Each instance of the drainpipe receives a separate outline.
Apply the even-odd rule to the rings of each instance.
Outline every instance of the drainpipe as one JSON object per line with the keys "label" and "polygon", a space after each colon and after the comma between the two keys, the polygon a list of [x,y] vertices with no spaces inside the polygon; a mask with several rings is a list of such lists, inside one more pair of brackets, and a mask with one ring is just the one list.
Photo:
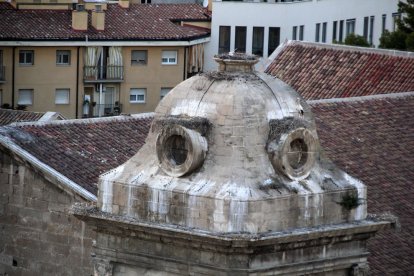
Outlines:
{"label": "drainpipe", "polygon": [[76,76],[76,95],[75,114],[75,118],[78,119],[78,114],[79,96],[79,74],[80,70],[79,69],[79,65],[80,61],[79,60],[79,56],[80,46],[78,46],[77,49],[77,59]]}
{"label": "drainpipe", "polygon": [[15,99],[15,51],[16,47],[14,45],[12,52],[12,101],[11,105],[12,109],[14,109]]}
{"label": "drainpipe", "polygon": [[185,46],[184,51],[184,67],[183,76],[183,80],[185,80],[187,75],[186,76],[187,66],[187,60],[188,50],[188,46]]}

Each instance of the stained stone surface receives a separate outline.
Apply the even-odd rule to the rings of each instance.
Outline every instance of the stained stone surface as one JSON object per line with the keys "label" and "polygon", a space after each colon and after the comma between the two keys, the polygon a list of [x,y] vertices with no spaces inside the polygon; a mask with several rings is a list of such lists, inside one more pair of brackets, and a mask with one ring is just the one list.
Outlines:
{"label": "stained stone surface", "polygon": [[270,231],[280,231],[364,219],[366,215],[366,204],[361,204],[347,211],[340,203],[345,195],[351,194],[360,202],[366,202],[366,188],[362,183],[335,167],[321,152],[314,120],[308,105],[294,90],[280,80],[265,74],[246,70],[253,62],[248,59],[248,66],[244,64],[241,72],[235,71],[241,60],[231,62],[222,61],[220,65],[221,71],[195,76],[176,86],[158,105],[153,123],[145,144],[138,153],[123,165],[101,176],[98,197],[98,206],[102,211],[158,223],[184,226],[214,232],[239,232],[260,233]]}

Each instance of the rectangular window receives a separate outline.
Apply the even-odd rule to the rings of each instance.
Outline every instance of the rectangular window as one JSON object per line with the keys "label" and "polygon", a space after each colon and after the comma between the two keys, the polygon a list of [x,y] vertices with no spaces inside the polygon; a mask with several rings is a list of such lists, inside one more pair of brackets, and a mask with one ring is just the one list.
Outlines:
{"label": "rectangular window", "polygon": [[30,50],[20,50],[19,53],[19,64],[24,65],[33,65],[34,63],[34,51]]}
{"label": "rectangular window", "polygon": [[333,21],[333,25],[332,40],[333,42],[337,41],[337,29],[338,21]]}
{"label": "rectangular window", "polygon": [[369,21],[369,17],[364,17],[364,25],[363,32],[363,36],[368,42],[368,37]]}
{"label": "rectangular window", "polygon": [[177,64],[177,51],[162,51],[162,64],[167,65],[172,65]]}
{"label": "rectangular window", "polygon": [[386,16],[387,18],[386,14],[383,14],[382,17],[382,32],[383,34],[386,29]]}
{"label": "rectangular window", "polygon": [[352,33],[355,33],[355,27],[356,19],[350,19],[346,20],[346,36],[347,36]]}
{"label": "rectangular window", "polygon": [[297,40],[297,26],[293,26],[292,35],[292,40]]}
{"label": "rectangular window", "polygon": [[302,25],[300,26],[299,35],[299,40],[302,41],[304,40],[304,25]]}
{"label": "rectangular window", "polygon": [[132,50],[131,53],[131,65],[146,65],[147,63],[147,50]]}
{"label": "rectangular window", "polygon": [[264,36],[264,27],[253,27],[253,32],[252,49],[252,53],[255,55],[259,56],[263,56],[263,52]]}
{"label": "rectangular window", "polygon": [[219,29],[219,47],[218,52],[219,54],[224,53],[226,53],[230,51],[230,37],[231,33],[230,26],[220,26]]}
{"label": "rectangular window", "polygon": [[373,41],[374,25],[375,18],[374,16],[370,16],[370,22],[369,37],[368,41],[370,45],[373,45]]}
{"label": "rectangular window", "polygon": [[315,33],[315,42],[319,42],[320,40],[320,23],[318,23],[316,24]]}
{"label": "rectangular window", "polygon": [[130,93],[130,103],[145,103],[146,101],[146,89],[144,88],[131,88]]}
{"label": "rectangular window", "polygon": [[327,26],[327,22],[324,22],[322,25],[322,42],[325,43],[326,43]]}
{"label": "rectangular window", "polygon": [[280,42],[280,28],[278,27],[269,27],[269,31],[268,50],[268,55],[269,57],[278,46]]}
{"label": "rectangular window", "polygon": [[56,53],[56,64],[59,65],[70,65],[71,50],[57,50]]}
{"label": "rectangular window", "polygon": [[236,26],[235,29],[235,51],[237,52],[241,52],[245,53],[246,51],[246,38],[247,28],[244,26]]}
{"label": "rectangular window", "polygon": [[344,20],[340,20],[339,29],[339,36],[338,40],[339,42],[343,42],[343,36],[344,24]]}
{"label": "rectangular window", "polygon": [[33,105],[33,89],[19,89],[18,94],[18,105]]}
{"label": "rectangular window", "polygon": [[393,22],[393,30],[392,30],[393,32],[397,30],[398,26],[397,25],[397,21],[400,19],[401,15],[400,13],[394,13],[392,14]]}
{"label": "rectangular window", "polygon": [[69,101],[70,89],[66,89],[67,88],[63,89],[56,89],[55,94],[55,104],[69,104]]}
{"label": "rectangular window", "polygon": [[161,88],[160,94],[160,98],[161,100],[173,89],[171,88]]}

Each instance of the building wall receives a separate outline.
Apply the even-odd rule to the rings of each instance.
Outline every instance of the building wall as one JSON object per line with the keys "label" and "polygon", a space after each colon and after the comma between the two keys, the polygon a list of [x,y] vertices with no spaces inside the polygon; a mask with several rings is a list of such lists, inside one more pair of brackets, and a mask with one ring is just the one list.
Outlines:
{"label": "building wall", "polygon": [[[18,107],[19,89],[33,89],[33,105],[27,105],[27,110],[40,112],[55,111],[60,113],[67,118],[76,118],[76,86],[78,85],[78,117],[83,117],[83,102],[86,91],[93,91],[93,101],[100,105],[99,90],[99,82],[88,83],[84,82],[83,74],[85,47],[79,47],[79,67],[77,71],[77,55],[78,47],[15,47],[15,87],[14,106]],[[177,47],[166,47],[153,46],[149,47],[123,47],[122,51],[124,67],[124,79],[120,82],[106,82],[102,84],[104,92],[108,87],[114,89],[115,95],[113,105],[117,100],[122,106],[121,113],[136,113],[154,111],[160,99],[161,88],[172,88],[184,79],[185,48],[181,46]],[[12,104],[12,89],[13,47],[2,47],[3,53],[3,63],[6,67],[6,81],[0,85],[2,92],[2,103]],[[131,50],[147,50],[148,56],[146,65],[131,65]],[[147,88],[145,103],[130,103],[130,88]],[[172,50],[177,51],[177,64],[171,65],[162,65],[161,60],[162,50]],[[69,104],[55,104],[55,93],[58,88],[68,88],[70,92]],[[20,50],[30,50],[34,52],[34,65],[19,65],[19,54]],[[70,65],[56,65],[56,54],[57,50],[71,50]],[[76,77],[79,73],[78,83]]]}
{"label": "building wall", "polygon": [[333,21],[344,20],[345,26],[347,19],[356,19],[355,30],[356,34],[363,35],[364,23],[364,17],[370,16],[374,16],[374,20],[373,45],[378,46],[380,37],[382,32],[382,15],[386,14],[386,29],[393,30],[393,21],[392,14],[397,12],[397,0],[341,0],[319,1],[315,0],[303,1],[270,3],[273,1],[261,2],[257,1],[241,2],[223,2],[219,0],[213,1],[211,41],[206,46],[205,58],[206,62],[206,70],[214,70],[216,66],[212,58],[218,52],[219,34],[219,26],[231,26],[230,51],[234,51],[235,31],[235,26],[247,26],[247,31],[246,52],[251,53],[252,49],[252,34],[253,26],[261,27],[265,27],[264,34],[264,58],[267,58],[268,35],[269,27],[280,27],[280,43],[288,39],[292,39],[293,26],[297,26],[304,25],[304,40],[307,41],[315,42],[316,24],[319,23],[327,22],[327,34],[326,32],[327,43],[332,43],[333,33]]}
{"label": "building wall", "polygon": [[0,106],[4,104],[5,103],[9,103],[11,106],[12,76],[12,48],[10,47],[0,47],[0,51],[2,51],[3,59],[3,64],[1,65],[5,66],[5,81],[2,83],[0,83],[1,96],[0,101]]}
{"label": "building wall", "polygon": [[91,253],[92,241],[95,237],[95,233],[85,227],[85,223],[68,214],[69,207],[76,202],[83,202],[84,200],[78,196],[69,194],[61,190],[54,184],[48,181],[40,174],[36,172],[28,165],[16,161],[7,153],[1,149],[0,156],[0,275],[92,275]]}
{"label": "building wall", "polygon": [[[18,103],[20,89],[33,89],[33,105],[27,105],[27,110],[32,111],[53,111],[60,112],[64,116],[70,118],[75,118],[76,83],[77,67],[76,65],[77,47],[16,47],[15,54],[15,107]],[[55,98],[56,89],[61,88],[70,89],[69,104],[55,104]],[[70,65],[56,65],[56,50],[71,50],[70,61]],[[34,51],[34,65],[23,65],[19,63],[19,52],[23,50],[30,50]],[[11,77],[7,82],[12,81]]]}

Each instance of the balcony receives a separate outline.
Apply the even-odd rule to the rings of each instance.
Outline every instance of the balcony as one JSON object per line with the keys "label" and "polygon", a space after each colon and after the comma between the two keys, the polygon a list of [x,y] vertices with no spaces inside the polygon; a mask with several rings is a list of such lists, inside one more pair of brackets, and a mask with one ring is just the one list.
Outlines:
{"label": "balcony", "polygon": [[4,65],[0,65],[0,83],[5,82],[5,67]]}
{"label": "balcony", "polygon": [[84,82],[89,83],[95,83],[100,82],[98,83],[113,82],[122,82],[123,80],[124,69],[123,66],[115,65],[110,65],[106,66],[84,66],[83,70]]}
{"label": "balcony", "polygon": [[120,114],[122,110],[122,105],[120,104],[98,104],[91,103],[87,104],[84,104],[83,109],[83,117],[85,118],[92,117],[96,117],[115,116],[120,115]]}

